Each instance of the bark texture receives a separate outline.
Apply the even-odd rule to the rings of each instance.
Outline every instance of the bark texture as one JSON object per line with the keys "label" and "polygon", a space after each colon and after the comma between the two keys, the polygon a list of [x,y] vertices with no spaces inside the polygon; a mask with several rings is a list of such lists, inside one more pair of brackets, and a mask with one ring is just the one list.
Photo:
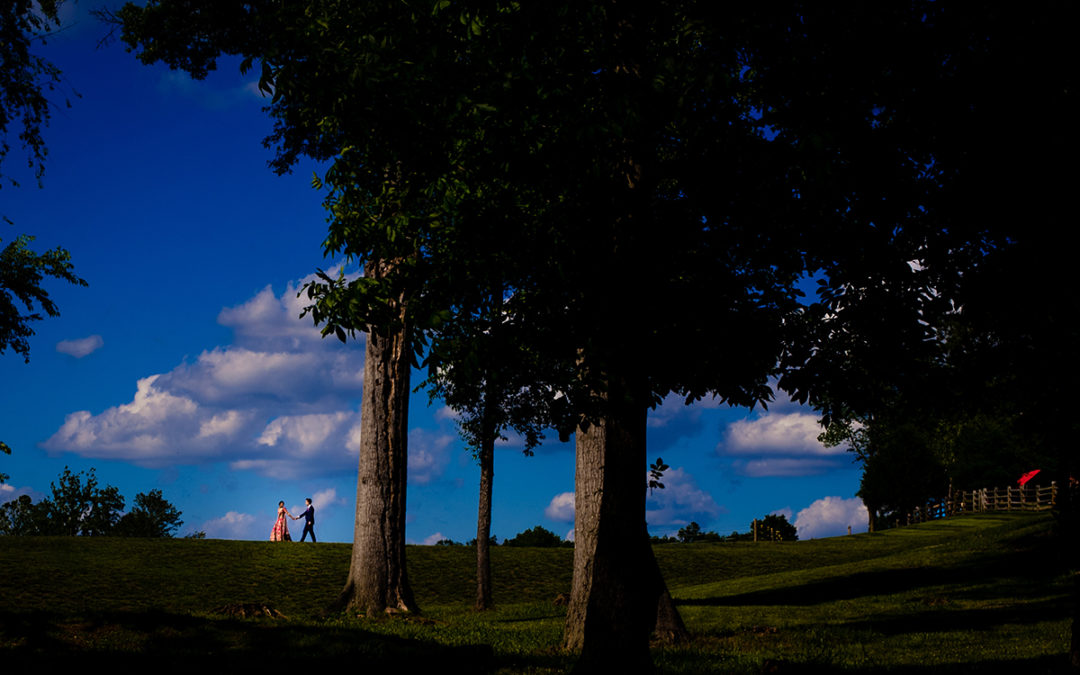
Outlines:
{"label": "bark texture", "polygon": [[408,400],[411,369],[410,346],[402,308],[400,328],[383,335],[372,329],[367,338],[361,411],[361,444],[358,475],[354,538],[349,576],[341,595],[341,605],[372,616],[388,612],[418,612],[406,571],[405,538]]}
{"label": "bark texture", "polygon": [[653,669],[648,642],[654,629],[663,640],[679,640],[687,633],[663,581],[649,541],[645,519],[646,407],[613,395],[608,410],[599,423],[576,432],[576,466],[575,547],[573,581],[564,634],[564,648],[581,652],[574,672],[648,672]]}
{"label": "bark texture", "polygon": [[494,435],[489,435],[483,439],[479,455],[480,471],[481,475],[479,496],[476,543],[477,581],[476,610],[486,610],[494,608],[494,599],[492,593],[492,585],[490,555],[490,534],[492,511],[494,440]]}

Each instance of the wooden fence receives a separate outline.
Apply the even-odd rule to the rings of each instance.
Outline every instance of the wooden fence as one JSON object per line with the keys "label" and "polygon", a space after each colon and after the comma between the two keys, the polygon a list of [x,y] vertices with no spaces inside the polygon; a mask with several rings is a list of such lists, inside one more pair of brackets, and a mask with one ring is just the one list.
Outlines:
{"label": "wooden fence", "polygon": [[966,513],[994,511],[1039,511],[1050,510],[1057,501],[1057,483],[1052,483],[1048,486],[1031,485],[1000,488],[986,488],[970,491],[960,491],[947,498],[918,507],[908,515],[905,524],[909,524]]}

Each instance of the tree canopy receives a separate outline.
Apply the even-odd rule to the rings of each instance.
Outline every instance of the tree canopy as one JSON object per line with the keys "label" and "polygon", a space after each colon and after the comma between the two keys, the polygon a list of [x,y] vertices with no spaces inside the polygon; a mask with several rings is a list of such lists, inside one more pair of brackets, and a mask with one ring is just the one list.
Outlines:
{"label": "tree canopy", "polygon": [[[209,2],[163,0],[121,10],[125,41],[146,62],[162,61],[202,78],[223,54],[241,55],[245,69],[258,64],[274,122],[272,167],[285,172],[302,154],[329,162],[319,180],[331,219],[324,251],[365,269],[363,278],[323,276],[308,288],[313,320],[341,339],[366,329],[388,334],[406,324],[412,352],[431,355],[465,380],[496,329],[511,325],[515,349],[558,366],[518,372],[552,377],[520,384],[561,403],[544,412],[553,427],[578,431],[577,555],[589,557],[593,589],[606,588],[607,615],[592,622],[606,647],[582,662],[639,662],[647,645],[649,603],[636,595],[660,591],[651,565],[625,562],[649,554],[644,529],[644,414],[668,393],[752,406],[771,401],[770,381],[821,410],[827,423],[883,411],[896,393],[926,385],[925,367],[941,360],[958,303],[986,297],[973,289],[994,253],[1010,250],[1030,217],[1056,224],[1057,209],[1023,209],[1030,197],[1068,185],[1039,166],[1042,183],[1018,181],[1031,195],[1011,196],[1007,162],[1025,163],[1019,132],[1001,144],[988,135],[997,123],[1018,131],[1031,117],[1033,94],[1053,110],[1055,140],[1073,125],[1061,115],[1076,97],[1072,79],[1023,75],[1046,64],[1057,77],[1068,55],[1043,65],[1042,43],[1069,44],[1062,31],[1073,11],[1049,2],[1020,23],[991,3],[961,12],[951,3],[919,2],[854,7],[795,2],[782,8],[705,2],[591,3]],[[1011,354],[1032,356],[1023,334],[995,325]],[[1000,106],[1000,74],[1011,76],[1023,94]],[[989,185],[1006,197],[1008,224],[986,196]],[[457,388],[480,410],[484,388]],[[820,280],[816,298],[806,299],[802,289],[810,277]]]}
{"label": "tree canopy", "polygon": [[29,362],[30,348],[29,338],[35,334],[31,324],[42,319],[42,312],[51,317],[59,316],[59,310],[42,284],[46,277],[51,277],[86,287],[87,282],[75,275],[69,252],[60,247],[38,254],[28,246],[34,237],[21,235],[0,250],[0,355],[9,348]]}
{"label": "tree canopy", "polygon": [[[50,96],[62,83],[60,71],[54,64],[34,53],[33,46],[35,42],[44,44],[50,32],[60,26],[59,10],[64,0],[11,0],[0,7],[0,167],[12,148],[9,134],[14,131],[27,156],[27,164],[40,184],[43,175],[47,149],[41,130],[48,125],[54,103]],[[14,187],[19,183],[9,176],[4,179]]]}
{"label": "tree canopy", "polygon": [[[41,185],[47,149],[41,132],[50,119],[50,94],[61,83],[60,72],[55,65],[33,53],[31,46],[36,41],[44,43],[50,30],[59,26],[59,8],[64,0],[11,0],[0,7],[0,169],[11,150],[10,133],[17,129],[17,136],[28,156],[28,165]],[[42,286],[43,277],[52,277],[85,286],[86,282],[74,274],[69,253],[60,247],[40,254],[29,248],[30,236],[21,234],[0,249],[0,355],[10,348],[29,362],[29,337],[35,333],[29,324],[42,318],[38,306],[49,316],[58,316],[58,309]],[[0,170],[0,188],[5,180],[14,188],[19,183]],[[10,454],[10,448],[0,440],[0,452]],[[6,215],[0,210],[0,221],[11,224]],[[7,478],[0,472],[0,484]]]}
{"label": "tree canopy", "polygon": [[103,536],[118,536],[168,538],[182,525],[181,512],[165,499],[159,489],[137,494],[134,499],[135,505],[129,512],[123,512],[125,500],[116,487],[109,485],[100,486],[94,468],[86,472],[73,473],[66,467],[56,482],[51,483],[51,496],[35,502],[27,495],[23,495],[0,506],[0,535]]}

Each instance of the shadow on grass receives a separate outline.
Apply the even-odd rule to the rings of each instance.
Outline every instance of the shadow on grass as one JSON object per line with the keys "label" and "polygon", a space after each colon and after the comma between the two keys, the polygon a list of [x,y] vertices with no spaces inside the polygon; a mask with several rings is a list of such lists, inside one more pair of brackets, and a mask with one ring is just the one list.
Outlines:
{"label": "shadow on grass", "polygon": [[[943,603],[949,598],[987,601],[997,599],[1014,600],[1024,598],[1045,602],[1057,610],[1062,590],[1053,588],[1050,581],[1068,570],[1057,549],[1044,540],[1022,548],[974,556],[966,563],[955,563],[942,566],[922,566],[849,573],[804,584],[724,596],[677,600],[677,604],[689,606],[808,606],[830,602],[904,593],[913,593],[948,586]],[[1060,603],[1060,610],[1064,611],[1065,604]]]}
{"label": "shadow on grass", "polygon": [[205,666],[216,673],[233,667],[249,672],[306,672],[323,667],[363,667],[366,672],[392,672],[400,669],[446,673],[490,673],[497,668],[491,647],[484,645],[452,647],[426,641],[383,635],[345,626],[302,624],[283,621],[204,618],[159,612],[113,613],[74,618],[39,612],[31,613],[0,613],[0,660],[6,672],[10,666],[26,666],[27,670],[10,672],[52,672],[67,668],[92,669],[95,665],[128,666],[158,673],[188,672]]}
{"label": "shadow on grass", "polygon": [[826,658],[815,661],[801,661],[794,659],[768,659],[761,661],[736,657],[719,658],[715,655],[706,654],[684,655],[668,655],[662,664],[661,673],[665,670],[685,674],[727,673],[731,675],[757,675],[761,673],[769,673],[781,675],[814,675],[819,673],[833,675],[877,675],[883,673],[894,675],[967,675],[971,674],[1008,675],[1064,675],[1072,673],[1064,656],[972,661],[965,663],[914,665],[869,666],[845,665],[833,662]]}

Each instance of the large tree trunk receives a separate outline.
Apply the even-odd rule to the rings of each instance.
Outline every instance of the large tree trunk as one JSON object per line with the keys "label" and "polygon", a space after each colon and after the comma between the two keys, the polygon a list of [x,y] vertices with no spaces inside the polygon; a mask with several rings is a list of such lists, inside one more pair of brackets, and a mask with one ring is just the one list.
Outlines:
{"label": "large tree trunk", "polygon": [[490,535],[492,511],[494,434],[488,434],[483,438],[479,454],[479,459],[481,476],[479,493],[476,544],[477,581],[476,610],[488,610],[494,607],[492,588],[490,556]]}
{"label": "large tree trunk", "polygon": [[411,370],[411,353],[403,301],[400,305],[400,326],[384,335],[373,329],[367,337],[361,410],[361,440],[353,546],[349,576],[340,598],[342,605],[373,616],[394,611],[419,612],[406,573],[405,533],[407,466],[408,399]]}
{"label": "large tree trunk", "polygon": [[644,672],[652,669],[648,637],[655,631],[665,640],[678,640],[687,634],[663,581],[649,541],[645,519],[646,475],[645,439],[647,408],[614,392],[609,397],[609,407],[599,423],[578,430],[576,437],[576,466],[575,547],[573,581],[564,634],[564,647],[581,653],[574,672]]}

